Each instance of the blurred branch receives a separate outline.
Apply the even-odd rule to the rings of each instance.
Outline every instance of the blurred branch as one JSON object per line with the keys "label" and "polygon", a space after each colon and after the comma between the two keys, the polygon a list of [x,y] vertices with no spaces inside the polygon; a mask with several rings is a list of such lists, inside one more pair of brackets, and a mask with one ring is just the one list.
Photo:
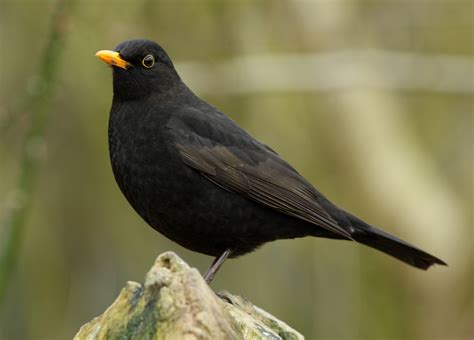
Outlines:
{"label": "blurred branch", "polygon": [[20,171],[15,189],[14,202],[2,218],[0,222],[2,229],[2,243],[0,249],[0,303],[5,294],[9,279],[17,261],[22,239],[23,231],[28,211],[31,204],[31,197],[37,172],[38,162],[42,153],[43,139],[43,132],[47,122],[48,114],[51,108],[52,97],[57,77],[58,68],[67,29],[66,24],[75,0],[59,0],[52,16],[50,33],[38,69],[38,73],[33,89],[26,94],[25,101],[25,108],[30,117],[29,130],[22,143],[20,150]]}
{"label": "blurred branch", "polygon": [[[336,52],[298,55],[267,55],[242,57],[213,65],[191,62],[178,63],[177,67],[185,79],[190,79],[189,85],[201,94],[235,94],[277,91],[323,91],[332,90],[337,91],[352,88],[368,88],[411,91],[424,91],[469,94],[474,93],[474,61],[470,57],[435,54],[423,54],[378,50],[348,50]],[[383,77],[372,77],[372,73],[386,75]]]}

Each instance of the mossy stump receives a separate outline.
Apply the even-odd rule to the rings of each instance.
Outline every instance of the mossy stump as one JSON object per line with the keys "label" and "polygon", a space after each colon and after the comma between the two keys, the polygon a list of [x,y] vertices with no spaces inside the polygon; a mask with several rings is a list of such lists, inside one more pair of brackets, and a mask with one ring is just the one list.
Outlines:
{"label": "mossy stump", "polygon": [[144,284],[129,281],[112,305],[102,314],[83,326],[75,336],[76,340],[117,339],[184,339],[188,340],[201,339],[305,339],[302,335],[281,321],[241,297],[223,291],[217,295],[213,292],[196,269],[190,267],[173,252],[167,252],[160,255],[146,276]]}

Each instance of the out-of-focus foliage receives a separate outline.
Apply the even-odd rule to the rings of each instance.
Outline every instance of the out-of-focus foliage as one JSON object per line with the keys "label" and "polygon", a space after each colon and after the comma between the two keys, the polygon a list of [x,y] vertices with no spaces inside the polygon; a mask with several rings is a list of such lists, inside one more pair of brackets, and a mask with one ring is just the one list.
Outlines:
{"label": "out-of-focus foliage", "polygon": [[[0,339],[70,339],[80,325],[108,307],[128,279],[140,281],[157,254],[169,249],[204,271],[212,259],[180,248],[144,224],[120,194],[110,170],[107,148],[107,122],[112,93],[110,71],[94,57],[95,50],[111,48],[127,38],[144,37],[159,41],[170,54],[183,78],[190,86],[256,136],[273,147],[333,201],[374,224],[409,241],[447,261],[450,266],[421,272],[360,245],[311,238],[274,242],[249,255],[226,263],[213,284],[215,290],[224,289],[247,297],[306,335],[308,339],[366,338],[399,339],[468,338],[474,336],[473,181],[473,3],[469,1],[343,1],[201,1],[110,1],[77,0],[65,28],[67,32],[50,104],[49,119],[40,148],[36,183],[31,198],[32,208],[27,217],[16,266],[0,309]],[[18,202],[19,151],[31,123],[31,113],[22,104],[40,88],[39,63],[47,44],[56,0],[4,0],[0,4],[0,217],[12,210]],[[0,247],[5,247],[5,230],[0,229]]]}

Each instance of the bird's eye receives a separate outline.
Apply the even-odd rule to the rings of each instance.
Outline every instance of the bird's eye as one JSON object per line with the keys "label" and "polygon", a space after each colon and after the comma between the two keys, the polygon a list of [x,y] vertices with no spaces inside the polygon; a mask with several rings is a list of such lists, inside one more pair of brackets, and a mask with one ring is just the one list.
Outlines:
{"label": "bird's eye", "polygon": [[153,67],[155,63],[155,59],[154,59],[153,55],[149,54],[150,55],[146,55],[142,60],[142,64],[145,68],[149,68]]}

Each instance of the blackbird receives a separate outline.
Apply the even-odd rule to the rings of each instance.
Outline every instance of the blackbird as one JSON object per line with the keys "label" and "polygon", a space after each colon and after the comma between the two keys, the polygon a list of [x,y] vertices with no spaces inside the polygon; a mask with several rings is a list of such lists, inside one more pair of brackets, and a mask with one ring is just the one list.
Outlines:
{"label": "blackbird", "polygon": [[113,51],[103,50],[96,53],[97,57],[113,67],[113,99],[110,112],[108,136],[111,163],[116,182],[129,203],[148,224],[168,238],[188,249],[216,257],[204,277],[209,284],[227,257],[237,257],[250,252],[269,241],[309,236],[356,241],[381,251],[417,268],[425,270],[434,264],[447,265],[442,260],[365,222],[331,203],[270,147],[257,140],[216,108],[194,94],[182,81],[168,55],[160,45],[148,40],[139,39],[123,41]]}

